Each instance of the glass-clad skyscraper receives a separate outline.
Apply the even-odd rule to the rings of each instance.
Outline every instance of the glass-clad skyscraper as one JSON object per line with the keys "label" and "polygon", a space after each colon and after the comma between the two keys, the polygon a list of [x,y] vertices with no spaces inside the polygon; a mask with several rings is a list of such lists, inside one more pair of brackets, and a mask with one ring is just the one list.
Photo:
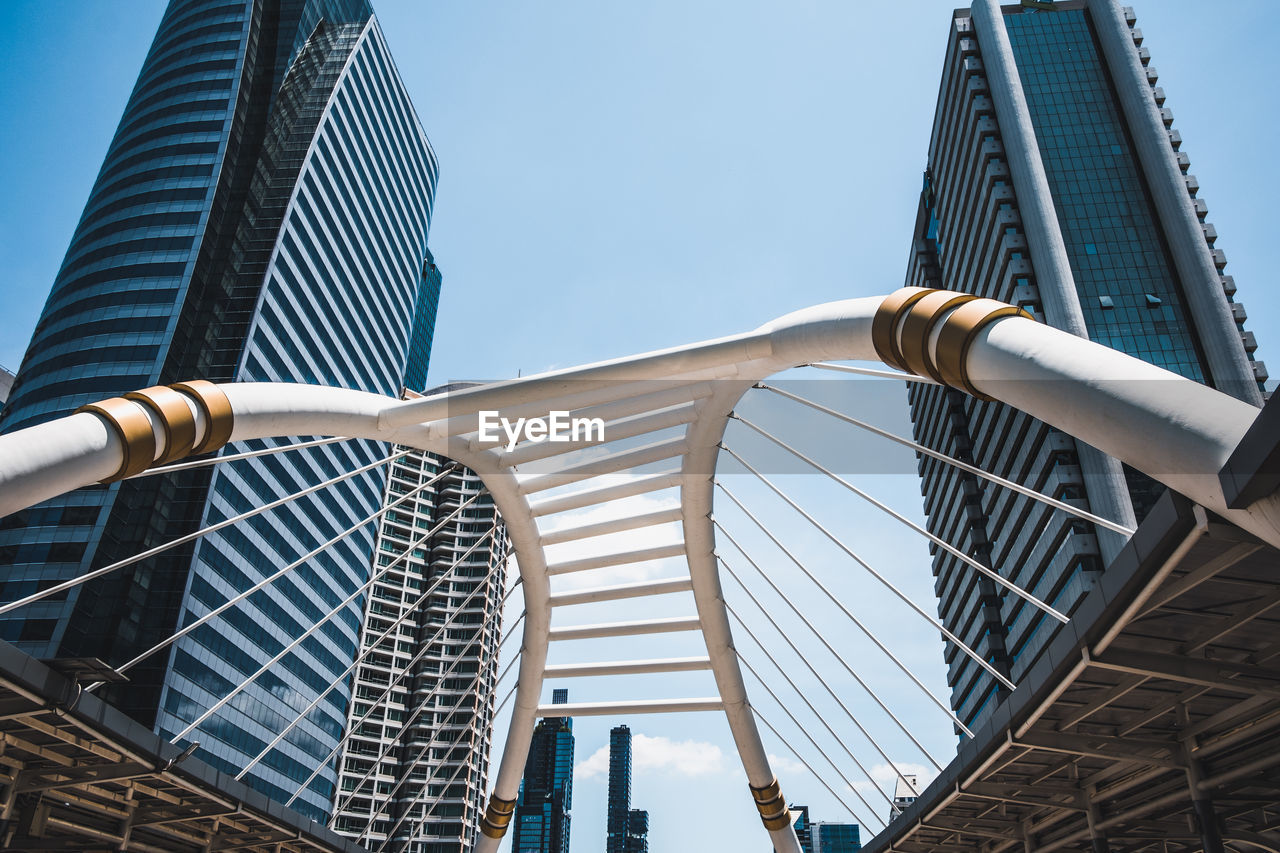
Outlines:
{"label": "glass-clad skyscraper", "polygon": [[629,726],[621,725],[610,729],[609,771],[607,801],[607,831],[605,853],[648,853],[649,816],[647,811],[631,809],[632,757],[632,736]]}
{"label": "glass-clad skyscraper", "polygon": [[[953,15],[905,284],[957,290],[1017,304],[1044,321],[1259,404],[1266,369],[1251,358],[1255,345],[1220,248],[1179,134],[1132,12],[1114,0],[1063,0],[1002,7],[991,0],[981,0]],[[1144,516],[1159,491],[1153,482],[1072,438],[1004,405],[938,386],[913,385],[908,394],[917,441],[1131,527]],[[1122,538],[923,456],[919,464],[929,529],[1068,615],[1123,544]],[[1035,663],[1056,623],[944,552],[935,549],[933,564],[942,622],[1015,682]],[[1002,687],[951,644],[946,650],[953,707],[970,728],[999,702]]]}
{"label": "glass-clad skyscraper", "polygon": [[[409,371],[423,372],[440,283],[426,247],[437,163],[366,0],[173,0],[166,10],[33,336],[0,424],[7,432],[70,413],[80,405],[154,385],[193,379],[321,383],[397,395]],[[268,574],[297,560],[378,508],[386,472],[378,468],[0,619],[0,635],[38,657],[100,657],[116,667]],[[379,459],[386,448],[350,442],[81,490],[5,520],[0,539],[4,599],[12,600],[94,568],[102,567]],[[129,671],[130,682],[103,690],[106,699],[171,738],[334,608],[367,580],[374,533],[366,527],[340,540],[290,575]],[[191,735],[201,759],[235,774],[348,666],[357,650],[362,600],[356,599]],[[334,691],[244,779],[276,800],[286,801],[340,740],[349,696],[345,687]],[[333,797],[334,771],[330,763],[293,804],[307,815],[323,818]]]}
{"label": "glass-clad skyscraper", "polygon": [[[574,754],[574,740],[571,717],[548,717],[539,721],[534,730],[513,817],[512,853],[569,853],[570,811],[572,807],[572,777]],[[565,689],[554,689],[552,704],[567,704],[569,692]]]}

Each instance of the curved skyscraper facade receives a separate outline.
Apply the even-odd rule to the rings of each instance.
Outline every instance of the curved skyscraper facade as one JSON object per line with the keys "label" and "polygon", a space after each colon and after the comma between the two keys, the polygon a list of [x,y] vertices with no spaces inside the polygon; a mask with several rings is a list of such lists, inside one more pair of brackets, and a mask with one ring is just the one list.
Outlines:
{"label": "curved skyscraper facade", "polygon": [[[1002,5],[996,0],[978,0],[952,17],[905,284],[949,289],[1014,303],[1046,322],[1259,405],[1267,368],[1253,358],[1257,340],[1243,327],[1246,317],[1196,179],[1134,13],[1116,0],[1070,0]],[[1142,519],[1164,488],[1095,449],[1011,407],[939,386],[916,386],[908,391],[916,440],[929,447],[1131,527]],[[1069,616],[1126,542],[1121,536],[1058,512],[923,455],[918,463],[929,530]],[[1044,656],[1057,623],[942,550],[931,551],[941,622],[1016,683]],[[1003,701],[1003,687],[952,644],[945,646],[953,709],[974,730]]]}
{"label": "curved skyscraper facade", "polygon": [[[440,281],[426,244],[438,165],[367,1],[356,0],[173,0],[166,11],[60,269],[0,421],[7,432],[67,414],[84,404],[145,387],[192,379],[321,383],[397,395],[408,373],[424,374]],[[0,620],[0,636],[39,657],[99,657],[117,667],[277,569],[292,563],[378,509],[386,470],[375,466],[361,476],[12,613]],[[4,600],[13,600],[378,460],[387,448],[352,442],[81,490],[5,520],[0,540]],[[368,581],[373,532],[359,529],[275,584],[130,670],[128,684],[106,687],[105,698],[172,738]],[[200,741],[199,757],[234,775],[347,667],[357,648],[363,601],[358,597],[189,736]],[[287,801],[340,741],[348,698],[345,686],[333,692],[244,778],[274,799]],[[305,814],[321,819],[332,799],[334,772],[329,766],[293,804]]]}

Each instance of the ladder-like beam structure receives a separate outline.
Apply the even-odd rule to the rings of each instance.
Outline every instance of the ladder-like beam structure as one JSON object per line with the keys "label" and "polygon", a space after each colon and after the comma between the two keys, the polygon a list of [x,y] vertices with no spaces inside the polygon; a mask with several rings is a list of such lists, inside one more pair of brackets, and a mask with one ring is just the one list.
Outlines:
{"label": "ladder-like beam structure", "polygon": [[[88,484],[115,481],[188,455],[215,452],[229,441],[302,436],[338,436],[379,440],[431,451],[465,465],[481,476],[505,522],[519,566],[526,612],[512,718],[477,852],[494,853],[511,817],[533,727],[540,715],[718,710],[726,714],[752,793],[775,850],[799,853],[780,788],[769,765],[734,648],[715,552],[713,480],[727,423],[740,398],[758,382],[793,367],[836,361],[872,361],[1018,408],[1148,474],[1273,545],[1280,546],[1280,498],[1266,497],[1243,509],[1228,507],[1217,474],[1258,413],[1251,405],[1101,345],[1037,323],[1014,307],[983,298],[925,298],[936,291],[906,287],[886,297],[851,299],[795,312],[745,334],[407,401],[357,391],[301,385],[185,383],[108,400],[67,417],[0,437],[0,516]],[[551,629],[552,608],[625,598],[642,600],[691,592],[697,612],[680,630],[700,630],[718,695],[710,698],[647,699],[551,706],[539,703],[543,679],[567,674],[547,662],[550,640],[676,629],[656,617],[628,625]],[[561,411],[599,419],[606,425],[602,448],[582,442],[484,442],[478,433],[481,412],[544,418]],[[552,591],[552,575],[590,572],[629,562],[679,557],[688,564],[688,577],[636,586]],[[678,506],[654,513],[574,528],[555,524],[559,514],[678,488]],[[678,541],[638,550],[610,545],[610,536],[644,527],[678,530]],[[550,563],[545,550],[567,542],[598,544],[600,556]],[[627,674],[673,663],[621,661],[594,665],[598,673]],[[169,446],[176,435],[196,437],[188,446]],[[535,467],[537,474],[519,474],[515,465]]]}

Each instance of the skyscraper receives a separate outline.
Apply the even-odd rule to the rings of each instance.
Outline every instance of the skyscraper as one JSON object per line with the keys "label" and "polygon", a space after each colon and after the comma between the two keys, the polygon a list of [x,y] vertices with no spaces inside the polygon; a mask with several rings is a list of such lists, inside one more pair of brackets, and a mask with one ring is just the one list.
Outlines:
{"label": "skyscraper", "polygon": [[382,518],[373,565],[374,584],[366,603],[360,647],[367,655],[357,668],[334,806],[334,829],[364,844],[402,853],[467,853],[475,843],[487,783],[497,675],[497,654],[508,543],[503,525],[478,475],[437,455],[415,450],[393,463],[383,506],[396,506]]}
{"label": "skyscraper", "polygon": [[648,811],[631,809],[632,751],[632,735],[628,726],[620,725],[610,730],[609,772],[607,802],[607,832],[605,853],[648,853],[647,837],[649,825]]}
{"label": "skyscraper", "polygon": [[861,849],[859,824],[847,823],[816,821],[810,824],[811,838],[814,853],[855,853]]}
{"label": "skyscraper", "polygon": [[[1266,367],[1252,360],[1254,337],[1243,329],[1245,309],[1233,300],[1235,288],[1194,176],[1133,14],[1113,0],[1063,0],[1002,7],[992,0],[981,0],[953,15],[905,284],[948,289],[1018,304],[1037,318],[1258,404]],[[1142,518],[1160,491],[1152,481],[1014,409],[939,386],[912,385],[909,396],[915,435],[921,443],[1129,526]],[[923,457],[919,465],[929,529],[1068,615],[1123,544],[1123,538]],[[939,549],[932,558],[943,623],[1015,682],[1035,663],[1055,625],[1041,613]],[[953,708],[970,727],[999,701],[1004,688],[950,644],[946,651]]]}
{"label": "skyscraper", "polygon": [[896,779],[895,786],[895,791],[889,816],[890,822],[901,815],[904,810],[918,799],[919,793],[919,787],[917,783],[917,777],[913,774],[903,774]]}
{"label": "skyscraper", "polygon": [[[71,413],[82,404],[156,385],[193,379],[324,383],[394,395],[426,351],[411,336],[427,341],[438,287],[425,245],[438,167],[367,0],[173,0],[165,12],[20,368],[0,425],[9,431]],[[118,667],[276,569],[292,563],[377,509],[386,471],[373,467],[343,483],[142,561],[0,619],[0,636],[39,658],[97,656]],[[368,442],[348,442],[79,490],[6,520],[0,538],[4,599],[12,600],[135,554],[379,459],[386,450]],[[102,696],[166,737],[173,737],[361,586],[368,577],[374,533],[366,527],[338,541],[290,575],[128,671],[130,682],[106,687]],[[354,659],[362,616],[358,598],[190,735],[205,762],[234,775]],[[349,694],[337,688],[244,779],[276,800],[287,801],[341,738]],[[294,806],[310,817],[324,818],[332,799],[335,771],[330,763],[301,793]]]}
{"label": "skyscraper", "polygon": [[[574,741],[571,717],[548,717],[539,721],[534,730],[512,821],[513,830],[512,853],[568,853],[569,849]],[[551,704],[567,704],[568,690],[555,688]]]}

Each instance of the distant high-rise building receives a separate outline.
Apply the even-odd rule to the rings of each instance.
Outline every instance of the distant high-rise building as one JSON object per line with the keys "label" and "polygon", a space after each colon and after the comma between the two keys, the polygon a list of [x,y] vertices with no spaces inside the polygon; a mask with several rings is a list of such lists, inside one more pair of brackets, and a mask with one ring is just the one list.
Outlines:
{"label": "distant high-rise building", "polygon": [[845,823],[817,821],[810,824],[813,853],[854,853],[861,849],[859,824],[853,823]]}
{"label": "distant high-rise building", "polygon": [[[475,843],[487,784],[497,675],[497,653],[508,544],[504,526],[478,475],[435,454],[412,450],[393,464],[383,506],[404,500],[382,518],[373,566],[374,584],[366,602],[360,647],[367,655],[357,668],[335,798],[334,830],[389,853],[467,853]],[[436,483],[404,499],[432,479]]]}
{"label": "distant high-rise building", "polygon": [[895,791],[889,816],[891,821],[899,816],[905,808],[915,802],[919,795],[919,789],[916,776],[912,774],[903,774],[898,777],[895,786]]}
{"label": "distant high-rise building", "polygon": [[[1020,306],[1039,319],[1258,404],[1266,369],[1252,358],[1255,337],[1244,329],[1245,309],[1233,300],[1236,289],[1194,177],[1132,12],[1113,0],[1062,0],[1001,7],[995,0],[980,0],[953,15],[905,283],[994,298]],[[1129,526],[1142,518],[1162,489],[1151,480],[1015,409],[940,386],[911,384],[909,395],[915,436],[921,443]],[[1069,615],[1123,544],[1124,538],[922,456],[919,465],[929,530]],[[940,549],[932,557],[941,619],[947,627],[1015,683],[1035,664],[1057,623]],[[952,706],[970,728],[999,703],[1004,688],[952,644],[946,650]]]}
{"label": "distant high-rise building", "polygon": [[631,778],[632,765],[631,734],[629,726],[615,726],[610,732],[609,769],[607,803],[607,832],[605,853],[626,853],[628,820],[630,808]]}
{"label": "distant high-rise building", "polygon": [[[568,853],[569,849],[574,741],[571,717],[548,717],[539,721],[534,730],[513,816],[512,853]],[[569,692],[565,689],[554,689],[551,704],[567,704]]]}
{"label": "distant high-rise building", "polygon": [[793,829],[799,843],[802,853],[814,853],[814,850],[808,806],[791,804],[788,807]]}
{"label": "distant high-rise building", "polygon": [[649,816],[647,811],[631,809],[632,755],[632,735],[628,726],[620,725],[610,730],[609,772],[607,808],[607,831],[605,853],[648,853],[647,837],[649,826]]}
{"label": "distant high-rise building", "polygon": [[4,406],[8,399],[15,377],[15,375],[5,368],[0,366],[0,411],[2,411]]}
{"label": "distant high-rise building", "polygon": [[626,847],[627,853],[648,853],[649,812],[645,810],[632,809],[628,812],[627,835],[627,842]]}
{"label": "distant high-rise building", "polygon": [[[367,0],[171,0],[161,21],[16,377],[0,426],[8,432],[72,413],[77,407],[153,386],[196,380],[315,382],[396,396],[410,372],[422,373],[438,289],[426,245],[437,174],[436,160]],[[333,539],[320,556],[131,669],[128,682],[103,687],[98,694],[169,740],[367,582],[375,535],[368,526],[344,538],[337,535],[378,509],[386,468],[374,466],[357,476],[0,618],[0,636],[37,657],[99,657],[118,667],[271,573]],[[0,532],[1,600],[10,601],[153,548],[379,459],[386,450],[375,442],[352,441],[103,485],[66,494],[6,519]],[[243,779],[276,801],[288,801],[317,766],[321,769],[293,803],[302,813],[323,821],[333,797],[337,768],[326,759],[340,743],[350,695],[341,676],[359,649],[361,601],[355,600],[192,733],[202,760],[233,776],[301,710],[334,681],[342,683]],[[258,449],[281,442],[252,441],[236,449]]]}

